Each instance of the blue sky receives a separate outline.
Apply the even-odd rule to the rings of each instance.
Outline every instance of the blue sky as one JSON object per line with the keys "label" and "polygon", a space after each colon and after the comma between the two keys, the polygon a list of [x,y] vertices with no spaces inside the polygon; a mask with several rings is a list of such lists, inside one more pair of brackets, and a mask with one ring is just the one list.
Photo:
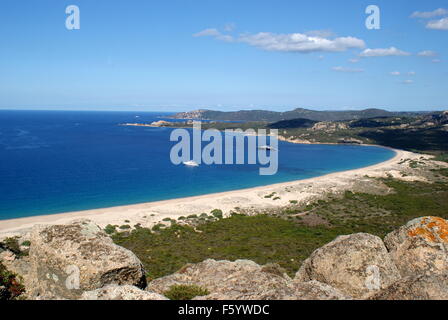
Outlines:
{"label": "blue sky", "polygon": [[[162,1],[132,0],[1,0],[0,5],[0,108],[173,111],[206,108],[224,110],[255,109],[287,110],[298,107],[332,110],[377,107],[392,110],[432,110],[448,108],[448,40],[448,5],[446,1],[389,0],[385,1],[343,0],[312,1],[287,0],[166,0]],[[373,3],[381,9],[381,30],[368,30],[365,26],[365,8]],[[76,4],[80,10],[81,30],[67,30],[65,7]]]}

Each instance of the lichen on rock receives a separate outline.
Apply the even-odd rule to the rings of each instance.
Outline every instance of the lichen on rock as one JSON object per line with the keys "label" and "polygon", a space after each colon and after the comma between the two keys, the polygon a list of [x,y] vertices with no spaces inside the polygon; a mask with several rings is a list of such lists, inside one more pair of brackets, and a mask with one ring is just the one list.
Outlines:
{"label": "lichen on rock", "polygon": [[412,220],[405,225],[387,235],[384,240],[387,247],[393,260],[397,266],[402,276],[410,276],[423,273],[434,274],[440,274],[448,272],[448,221],[438,217],[423,217]]}

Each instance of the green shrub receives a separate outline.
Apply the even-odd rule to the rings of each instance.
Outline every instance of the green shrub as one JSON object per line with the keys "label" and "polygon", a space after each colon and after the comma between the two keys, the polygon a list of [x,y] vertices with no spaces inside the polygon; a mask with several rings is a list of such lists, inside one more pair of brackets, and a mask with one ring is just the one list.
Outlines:
{"label": "green shrub", "polygon": [[448,153],[443,153],[438,155],[434,158],[434,160],[448,162]]}
{"label": "green shrub", "polygon": [[17,255],[21,253],[20,246],[19,242],[17,237],[7,237],[9,238],[5,238],[1,244],[1,246]]}
{"label": "green shrub", "polygon": [[[277,263],[286,270],[291,277],[297,272],[301,262],[310,255],[312,251],[330,241],[340,234],[346,234],[345,230],[340,230],[323,226],[310,227],[299,225],[294,221],[262,215],[255,216],[235,215],[229,218],[210,221],[197,226],[195,230],[192,226],[174,225],[155,232],[145,228],[134,230],[128,235],[117,233],[112,236],[115,243],[128,249],[135,253],[142,262],[150,277],[154,279],[174,273],[188,263],[197,263],[209,258],[217,260],[228,260],[245,259],[252,260],[261,265],[269,263]],[[316,237],[313,231],[322,229],[326,233],[322,236]]]}
{"label": "green shrub", "polygon": [[159,231],[164,227],[166,226],[163,224],[159,224],[161,223],[154,225],[152,228],[153,231]]}
{"label": "green shrub", "polygon": [[218,209],[215,209],[211,211],[211,213],[214,217],[218,218],[222,218],[223,217],[223,213],[222,210]]}
{"label": "green shrub", "polygon": [[3,297],[1,296],[0,295],[0,300],[4,299],[8,300],[15,299],[23,293],[25,292],[25,289],[16,275],[10,272],[0,263],[0,287],[3,287],[2,286],[6,288],[6,293]]}
{"label": "green shrub", "polygon": [[104,229],[105,232],[110,235],[111,234],[115,233],[116,231],[116,227],[110,224],[108,224]]}
{"label": "green shrub", "polygon": [[172,285],[169,290],[165,291],[163,294],[168,298],[171,300],[190,300],[198,296],[204,296],[209,294],[209,291],[207,289],[194,285]]}
{"label": "green shrub", "polygon": [[269,199],[267,198],[272,198],[276,193],[277,192],[273,192],[270,194],[263,197],[265,198]]}
{"label": "green shrub", "polygon": [[23,241],[21,245],[23,246],[30,247],[31,243],[29,240],[25,240],[27,241]]}
{"label": "green shrub", "polygon": [[119,228],[122,230],[126,230],[131,228],[131,226],[129,225],[121,225]]}

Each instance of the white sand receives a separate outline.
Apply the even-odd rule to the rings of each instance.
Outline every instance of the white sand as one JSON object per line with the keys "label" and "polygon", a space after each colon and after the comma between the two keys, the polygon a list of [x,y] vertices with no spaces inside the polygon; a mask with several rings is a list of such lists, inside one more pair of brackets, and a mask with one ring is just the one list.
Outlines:
{"label": "white sand", "polygon": [[[295,200],[301,203],[306,203],[322,196],[329,192],[341,192],[350,189],[356,181],[367,180],[366,175],[373,177],[383,177],[388,174],[399,177],[399,172],[405,168],[409,169],[408,164],[399,162],[406,159],[419,159],[423,155],[394,149],[396,157],[384,162],[364,168],[335,173],[308,179],[234,191],[184,198],[124,206],[41,216],[37,216],[0,221],[0,238],[26,232],[30,228],[37,224],[63,224],[75,219],[88,218],[104,228],[107,224],[118,225],[128,224],[132,226],[138,223],[145,227],[149,227],[167,217],[176,218],[193,214],[209,213],[214,209],[220,209],[226,214],[237,207],[256,211],[281,207],[288,205],[290,200]],[[276,191],[276,195],[271,198],[264,197]],[[272,200],[277,196],[281,198],[278,200]],[[413,179],[407,175],[406,179]]]}

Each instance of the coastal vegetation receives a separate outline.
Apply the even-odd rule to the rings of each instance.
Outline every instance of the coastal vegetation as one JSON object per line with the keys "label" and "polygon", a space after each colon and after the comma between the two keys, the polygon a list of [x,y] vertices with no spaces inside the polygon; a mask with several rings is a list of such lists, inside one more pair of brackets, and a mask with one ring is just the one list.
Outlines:
{"label": "coastal vegetation", "polygon": [[161,277],[175,272],[188,263],[197,263],[206,259],[226,260],[249,259],[261,264],[276,263],[292,276],[299,268],[304,259],[310,255],[315,249],[327,243],[339,235],[364,232],[382,237],[412,219],[426,215],[448,218],[448,196],[447,169],[433,170],[435,180],[431,182],[411,182],[398,180],[393,178],[379,179],[372,179],[387,186],[392,191],[383,195],[357,192],[346,192],[341,195],[332,194],[325,199],[306,205],[292,203],[286,207],[264,212],[254,216],[250,216],[234,212],[230,217],[211,220],[206,219],[201,221],[197,218],[193,226],[182,220],[172,222],[170,226],[155,229],[139,228],[131,231],[114,233],[113,238],[116,243],[129,249],[137,255],[149,272],[147,276],[149,280]]}
{"label": "coastal vegetation", "polygon": [[24,292],[24,288],[18,276],[15,274],[7,270],[5,266],[0,262],[0,300],[12,300],[18,297]]}
{"label": "coastal vegetation", "polygon": [[280,112],[261,110],[249,110],[225,112],[209,110],[198,110],[190,112],[183,112],[175,114],[172,118],[181,119],[201,119],[227,121],[264,121],[271,122],[296,119],[302,118],[317,121],[336,121],[360,119],[364,118],[383,117],[410,115],[415,115],[418,113],[404,112],[391,112],[380,109],[371,109],[347,111],[318,111],[301,108],[297,108],[293,110],[284,112]]}
{"label": "coastal vegetation", "polygon": [[[24,256],[28,255],[28,249],[26,249],[30,245],[29,241],[25,241],[20,244],[19,241],[18,237],[7,237],[1,242],[0,243],[0,252],[4,250],[7,250],[18,256]],[[24,248],[23,248],[21,247],[25,247],[25,250]]]}
{"label": "coastal vegetation", "polygon": [[171,300],[190,300],[198,296],[204,296],[209,294],[208,290],[198,286],[194,285],[174,285],[170,287],[170,289],[164,292],[164,296]]}
{"label": "coastal vegetation", "polygon": [[[219,130],[234,129],[279,129],[279,134],[284,140],[301,143],[370,144],[380,145],[415,152],[436,155],[438,160],[447,161],[448,157],[448,111],[428,113],[392,112],[376,109],[370,109],[350,112],[334,111],[314,111],[303,109],[298,109],[288,112],[264,112],[260,111],[230,112],[218,112],[206,110],[176,114],[173,118],[188,119],[187,121],[173,122],[164,121],[153,126],[178,127],[192,127],[192,120],[210,119],[202,124],[202,130],[215,129]],[[147,125],[145,124],[132,124],[136,125]]]}

